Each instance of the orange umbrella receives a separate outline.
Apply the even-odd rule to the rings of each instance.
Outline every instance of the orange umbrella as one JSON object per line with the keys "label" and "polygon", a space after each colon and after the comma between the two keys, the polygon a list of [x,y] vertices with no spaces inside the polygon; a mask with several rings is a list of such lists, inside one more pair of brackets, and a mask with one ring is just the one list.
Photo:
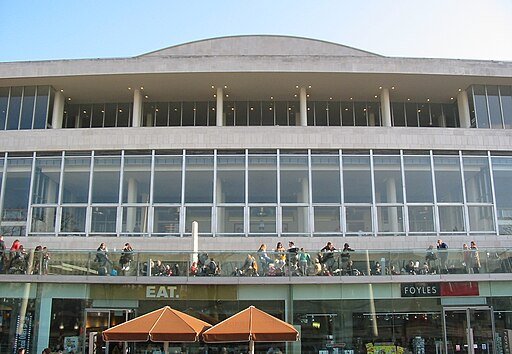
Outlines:
{"label": "orange umbrella", "polygon": [[221,342],[249,342],[250,353],[254,353],[254,342],[273,342],[296,341],[299,339],[299,333],[293,326],[264,312],[252,306],[236,314],[205,331],[202,336],[204,341],[208,343]]}
{"label": "orange umbrella", "polygon": [[102,334],[105,341],[119,341],[142,342],[148,341],[159,342],[193,342],[198,341],[200,334],[206,329],[212,326],[207,323],[179,311],[173,309],[166,305],[165,307],[154,311],[105,330]]}

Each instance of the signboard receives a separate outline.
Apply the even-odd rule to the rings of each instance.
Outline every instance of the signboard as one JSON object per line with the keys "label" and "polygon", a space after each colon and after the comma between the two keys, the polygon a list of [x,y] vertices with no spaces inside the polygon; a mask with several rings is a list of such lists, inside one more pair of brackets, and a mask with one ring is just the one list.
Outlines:
{"label": "signboard", "polygon": [[441,283],[441,289],[440,293],[442,297],[455,296],[479,296],[479,289],[478,282],[457,282],[455,283],[451,282],[446,283]]}
{"label": "signboard", "polygon": [[72,353],[76,353],[78,350],[79,337],[75,336],[71,336],[73,337],[65,337],[64,340],[64,346],[65,350],[69,353],[74,352]]}
{"label": "signboard", "polygon": [[167,300],[171,299],[190,300],[236,300],[238,292],[235,285],[165,285],[161,284],[155,285],[131,284],[118,285],[108,284],[94,284],[90,286],[90,298],[94,300],[107,300],[111,299],[126,300]]}
{"label": "signboard", "polygon": [[406,283],[401,285],[401,297],[437,297],[441,295],[440,287],[439,283]]}
{"label": "signboard", "polygon": [[[30,348],[32,332],[32,320],[33,318],[32,313],[28,313],[24,318],[18,315],[16,322],[16,329],[17,329],[14,342],[13,349],[13,354],[17,354],[19,348],[25,348],[27,353],[30,353]],[[21,329],[21,331],[18,330]]]}

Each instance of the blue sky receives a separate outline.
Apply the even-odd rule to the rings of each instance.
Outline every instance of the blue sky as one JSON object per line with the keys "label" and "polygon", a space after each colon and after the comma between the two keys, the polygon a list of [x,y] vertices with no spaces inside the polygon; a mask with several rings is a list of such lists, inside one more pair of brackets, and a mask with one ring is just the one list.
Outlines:
{"label": "blue sky", "polygon": [[127,57],[186,42],[220,36],[251,34],[279,34],[315,38],[339,43],[388,56],[512,60],[512,0],[430,0],[426,1],[406,0],[293,0],[256,0],[178,1],[166,0],[0,0],[0,61],[119,57]]}

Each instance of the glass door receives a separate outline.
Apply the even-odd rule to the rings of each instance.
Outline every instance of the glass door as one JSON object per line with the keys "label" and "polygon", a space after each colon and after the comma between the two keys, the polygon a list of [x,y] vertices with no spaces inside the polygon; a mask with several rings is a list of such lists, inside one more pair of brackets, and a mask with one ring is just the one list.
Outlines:
{"label": "glass door", "polygon": [[[84,334],[83,343],[85,343],[85,349],[84,353],[89,354],[108,354],[112,352],[114,347],[120,345],[120,343],[107,343],[103,341],[102,332],[107,329],[114,326],[134,318],[135,316],[135,311],[130,309],[86,309],[86,324]],[[129,345],[131,344],[122,343],[122,345]]]}
{"label": "glass door", "polygon": [[443,308],[444,322],[445,349],[447,354],[495,354],[494,337],[494,324],[492,314],[492,308],[488,307],[453,307],[453,308]]}

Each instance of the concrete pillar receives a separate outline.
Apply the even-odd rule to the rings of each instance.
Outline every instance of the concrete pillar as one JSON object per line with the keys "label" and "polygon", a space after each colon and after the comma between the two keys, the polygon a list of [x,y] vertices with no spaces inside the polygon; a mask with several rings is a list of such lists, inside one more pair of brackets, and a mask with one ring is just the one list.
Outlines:
{"label": "concrete pillar", "polygon": [[457,96],[457,102],[459,115],[460,123],[461,128],[470,128],[471,126],[471,122],[468,97],[466,91],[461,91]]}
{"label": "concrete pillar", "polygon": [[[137,188],[138,190],[137,182],[135,178],[128,178],[127,203],[137,203]],[[136,225],[136,207],[127,207],[126,224],[126,232],[133,232]],[[139,224],[139,229],[141,226]]]}
{"label": "concrete pillar", "polygon": [[[388,207],[389,227],[389,231],[394,232],[399,232],[398,219],[398,207]],[[388,198],[387,203],[396,203],[396,183],[395,178],[390,178],[386,180],[386,191]]]}
{"label": "concrete pillar", "polygon": [[142,111],[142,103],[143,103],[141,90],[140,92],[139,88],[134,90],[133,105],[133,116],[132,127],[140,127],[141,125]]}
{"label": "concrete pillar", "polygon": [[389,90],[386,88],[382,88],[381,93],[381,107],[382,121],[382,125],[386,127],[390,127],[392,126],[391,117],[391,110],[390,101]]}
{"label": "concrete pillar", "polygon": [[64,107],[64,103],[65,101],[63,93],[59,91],[56,91],[53,105],[52,118],[52,129],[58,129],[62,128],[63,119]]}
{"label": "concrete pillar", "polygon": [[223,100],[224,96],[222,87],[217,87],[216,94],[216,126],[222,126],[224,125],[223,118]]}
{"label": "concrete pillar", "polygon": [[300,87],[299,93],[300,105],[300,126],[307,126],[307,97],[306,88],[304,87]]}
{"label": "concrete pillar", "polygon": [[[35,321],[38,325],[37,326],[37,338],[36,349],[35,353],[40,353],[49,346],[50,328],[51,323],[52,301],[51,297],[44,296],[36,299],[36,306],[37,308]],[[79,314],[76,315],[79,316]]]}

